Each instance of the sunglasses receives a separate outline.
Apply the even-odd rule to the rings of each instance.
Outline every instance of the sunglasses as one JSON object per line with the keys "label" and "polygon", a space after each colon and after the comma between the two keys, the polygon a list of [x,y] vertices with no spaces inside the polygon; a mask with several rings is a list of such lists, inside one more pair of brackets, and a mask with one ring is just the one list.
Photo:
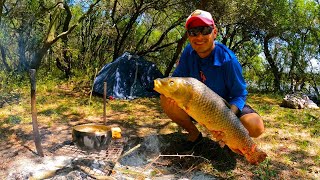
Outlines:
{"label": "sunglasses", "polygon": [[200,32],[203,35],[207,35],[211,33],[212,33],[213,29],[213,27],[211,26],[201,26],[197,27],[191,28],[187,30],[189,36],[198,36]]}

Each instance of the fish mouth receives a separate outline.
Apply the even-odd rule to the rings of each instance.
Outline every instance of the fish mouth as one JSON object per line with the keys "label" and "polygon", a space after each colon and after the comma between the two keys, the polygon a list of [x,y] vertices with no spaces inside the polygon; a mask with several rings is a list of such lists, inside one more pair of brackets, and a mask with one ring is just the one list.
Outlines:
{"label": "fish mouth", "polygon": [[153,89],[159,93],[165,96],[166,96],[168,95],[166,87],[166,81],[164,79],[158,78],[154,80],[154,87]]}
{"label": "fish mouth", "polygon": [[161,82],[159,78],[157,79],[155,79],[154,82],[154,90],[160,93],[161,93],[160,90],[161,92],[160,88],[161,89],[160,87],[162,83]]}

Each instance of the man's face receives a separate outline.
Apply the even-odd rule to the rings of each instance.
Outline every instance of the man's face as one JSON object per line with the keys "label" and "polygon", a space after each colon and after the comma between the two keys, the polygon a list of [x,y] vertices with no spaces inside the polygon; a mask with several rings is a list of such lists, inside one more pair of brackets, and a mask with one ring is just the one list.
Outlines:
{"label": "man's face", "polygon": [[[214,41],[217,35],[217,31],[215,27],[210,34],[204,35],[202,34],[207,34],[205,33],[201,34],[201,29],[203,33],[203,31],[204,30],[200,28],[200,33],[190,33],[188,32],[188,38],[190,43],[192,47],[202,59],[210,55],[211,52],[214,48]],[[199,28],[200,27],[195,27],[195,28]],[[191,29],[187,30],[189,31]],[[197,32],[196,30],[195,32]],[[199,29],[198,30],[199,32]]]}

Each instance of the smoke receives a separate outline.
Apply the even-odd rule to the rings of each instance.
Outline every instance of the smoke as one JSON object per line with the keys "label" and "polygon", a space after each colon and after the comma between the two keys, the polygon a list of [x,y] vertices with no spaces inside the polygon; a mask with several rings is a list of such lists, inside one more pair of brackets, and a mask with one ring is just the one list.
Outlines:
{"label": "smoke", "polygon": [[[144,137],[139,148],[128,155],[123,157],[120,162],[121,165],[132,166],[141,166],[145,165],[149,163],[149,159],[154,156],[158,156],[160,153],[160,149],[162,145],[159,140],[159,138],[155,135]],[[133,148],[133,145],[129,145],[132,146]]]}
{"label": "smoke", "polygon": [[[215,179],[214,176],[196,170],[192,171],[180,170],[179,167],[165,166],[157,166],[156,161],[160,161],[159,156],[163,150],[170,146],[170,143],[160,136],[152,135],[141,139],[139,143],[136,141],[128,141],[128,148],[123,152],[124,156],[118,161],[113,168],[113,172],[111,176],[117,179],[152,179],[156,177],[159,179],[186,179],[184,180],[192,179],[196,180],[209,179]],[[51,178],[50,174],[54,177],[51,179],[59,179],[69,177],[68,179],[91,179],[86,173],[73,167],[75,161],[72,157],[62,156],[47,156],[42,158],[40,157],[34,156],[32,157],[25,157],[17,159],[12,165],[12,168],[8,170],[10,172],[8,177],[5,179],[9,180],[22,179],[27,179],[31,177],[36,177],[39,179]],[[94,161],[91,168],[96,170],[95,172],[99,171],[100,167],[103,163],[97,163]],[[67,170],[65,171],[61,171],[62,168]]]}
{"label": "smoke", "polygon": [[144,147],[145,145],[145,150],[151,152],[155,154],[159,154],[160,153],[160,149],[162,145],[159,140],[159,139],[156,135],[152,135],[147,137],[146,137],[143,142]]}

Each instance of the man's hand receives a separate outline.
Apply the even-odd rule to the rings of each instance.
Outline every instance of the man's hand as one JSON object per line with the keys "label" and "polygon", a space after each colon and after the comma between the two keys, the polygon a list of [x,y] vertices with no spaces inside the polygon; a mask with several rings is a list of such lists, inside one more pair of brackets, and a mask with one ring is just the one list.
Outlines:
{"label": "man's hand", "polygon": [[161,94],[160,97],[160,102],[161,106],[166,114],[172,119],[190,119],[189,115],[182,109],[181,109],[173,99],[165,97],[165,96]]}
{"label": "man's hand", "polygon": [[170,106],[170,107],[175,106],[177,106],[176,102],[172,99],[170,98],[168,98],[161,94],[160,96],[160,100],[162,101],[159,101],[165,105],[165,107]]}

